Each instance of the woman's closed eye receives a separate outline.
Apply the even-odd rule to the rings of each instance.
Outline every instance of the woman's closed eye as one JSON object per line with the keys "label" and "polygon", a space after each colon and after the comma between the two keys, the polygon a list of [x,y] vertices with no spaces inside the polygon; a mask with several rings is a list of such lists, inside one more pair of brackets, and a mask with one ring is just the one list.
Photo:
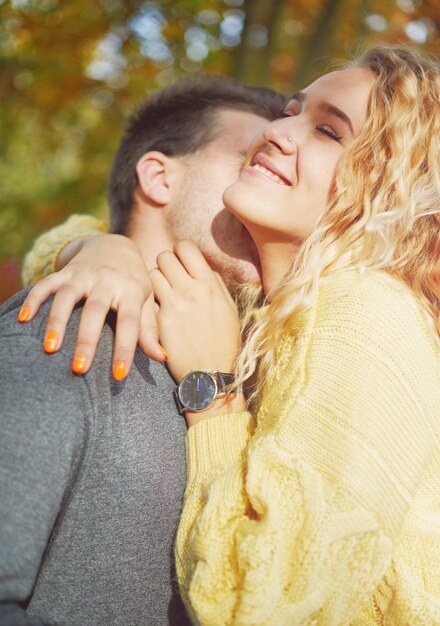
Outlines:
{"label": "woman's closed eye", "polygon": [[[335,141],[340,142],[343,137],[339,135],[329,126],[325,125],[316,126],[316,130],[321,133]],[[281,114],[280,119],[282,119],[291,117],[295,117],[299,113],[297,111],[287,110]]]}
{"label": "woman's closed eye", "polygon": [[338,142],[340,142],[343,136],[339,136],[331,127],[324,125],[322,126],[317,126],[316,129],[319,132],[334,140]]}

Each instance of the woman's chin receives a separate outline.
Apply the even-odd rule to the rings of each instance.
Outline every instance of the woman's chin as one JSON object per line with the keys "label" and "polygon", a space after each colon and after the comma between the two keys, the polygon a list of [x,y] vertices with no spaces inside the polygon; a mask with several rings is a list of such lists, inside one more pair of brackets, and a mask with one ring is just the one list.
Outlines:
{"label": "woman's chin", "polygon": [[[247,221],[247,217],[253,213],[252,206],[252,191],[249,186],[245,185],[239,180],[226,189],[223,195],[223,201],[226,208],[239,219],[244,223]],[[259,210],[256,206],[254,210]]]}
{"label": "woman's chin", "polygon": [[240,185],[240,181],[236,181],[231,185],[227,187],[223,193],[223,202],[226,208],[231,212],[235,214],[235,208],[237,204],[237,195],[241,195],[237,189]]}

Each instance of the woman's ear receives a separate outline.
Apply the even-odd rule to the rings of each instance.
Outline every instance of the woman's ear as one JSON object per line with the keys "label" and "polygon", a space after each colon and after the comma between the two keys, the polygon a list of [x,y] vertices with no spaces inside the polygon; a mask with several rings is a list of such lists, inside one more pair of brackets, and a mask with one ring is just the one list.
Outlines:
{"label": "woman's ear", "polygon": [[173,159],[158,151],[152,151],[144,154],[139,160],[136,165],[136,169],[138,180],[138,189],[144,200],[157,206],[164,206],[170,203],[171,197],[171,190],[173,166]]}

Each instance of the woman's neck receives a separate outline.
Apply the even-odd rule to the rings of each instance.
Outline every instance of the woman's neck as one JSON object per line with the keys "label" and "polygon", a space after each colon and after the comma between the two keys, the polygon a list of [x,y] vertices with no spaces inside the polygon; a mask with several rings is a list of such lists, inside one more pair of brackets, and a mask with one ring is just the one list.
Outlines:
{"label": "woman's neck", "polygon": [[298,250],[298,245],[288,242],[266,242],[262,243],[256,243],[260,259],[262,274],[262,281],[264,292],[267,295],[279,284],[291,267]]}

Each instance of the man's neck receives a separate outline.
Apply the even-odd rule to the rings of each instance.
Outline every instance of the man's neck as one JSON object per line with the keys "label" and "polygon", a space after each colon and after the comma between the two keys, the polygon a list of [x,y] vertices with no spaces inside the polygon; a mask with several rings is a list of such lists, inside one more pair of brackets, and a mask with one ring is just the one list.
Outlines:
{"label": "man's neck", "polygon": [[148,269],[156,267],[156,261],[158,254],[164,250],[173,250],[174,241],[166,225],[162,215],[158,211],[157,213],[153,210],[140,215],[135,215],[129,231],[129,237],[138,247]]}

